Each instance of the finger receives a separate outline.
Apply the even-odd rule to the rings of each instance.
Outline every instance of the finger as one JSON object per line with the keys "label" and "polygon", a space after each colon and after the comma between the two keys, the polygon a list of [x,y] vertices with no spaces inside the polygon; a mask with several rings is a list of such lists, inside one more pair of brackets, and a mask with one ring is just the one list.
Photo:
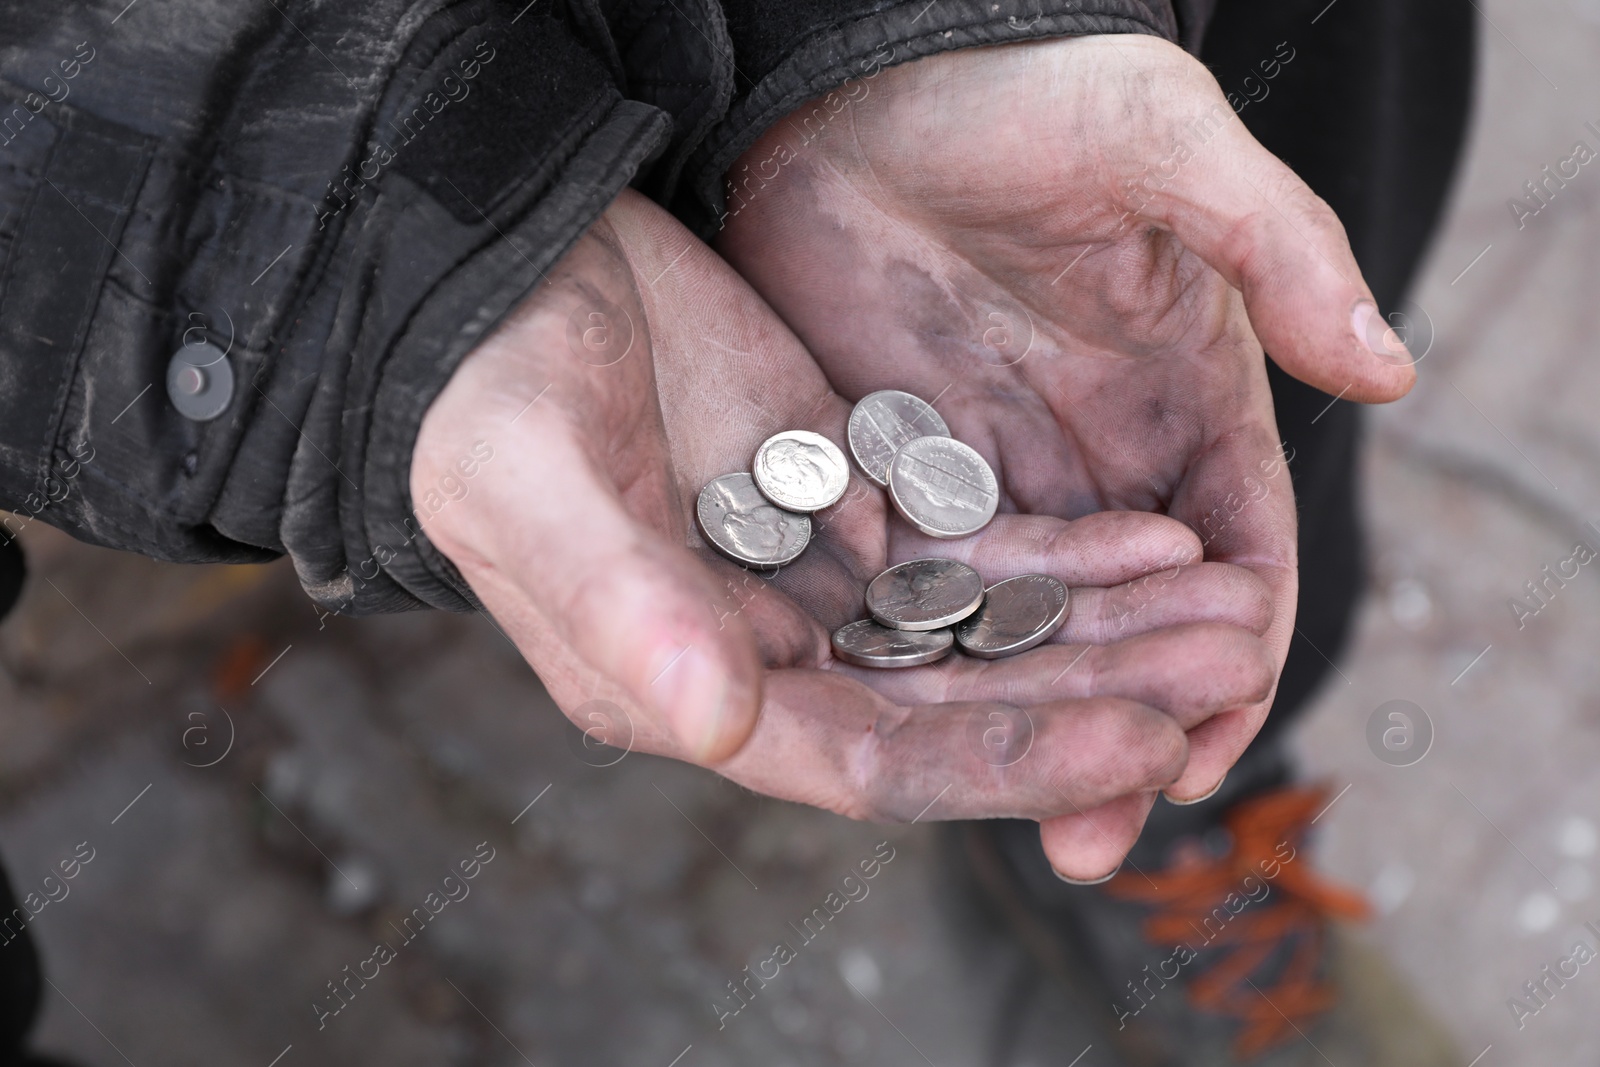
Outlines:
{"label": "finger", "polygon": [[1182,523],[1163,515],[1130,511],[1097,512],[1072,521],[1042,515],[998,514],[975,536],[954,540],[931,538],[897,522],[891,540],[890,559],[897,560],[931,557],[954,559],[975,567],[987,585],[1030,572],[1052,575],[1070,586],[1115,586],[1154,572],[1201,560],[1203,551],[1194,532]]}
{"label": "finger", "polygon": [[[775,576],[781,590],[811,611],[830,630],[862,616],[865,586],[893,559],[946,558],[968,563],[979,571],[986,586],[1022,574],[1045,573],[1059,578],[1085,599],[1083,610],[1075,603],[1067,624],[1081,609],[1096,617],[1116,612],[1117,636],[1182,621],[1221,621],[1251,627],[1260,613],[1237,578],[1177,576],[1174,569],[1200,560],[1202,550],[1192,529],[1166,516],[1142,512],[1100,512],[1072,521],[1037,515],[1000,514],[974,537],[957,540],[934,539],[898,522],[888,559],[881,555],[874,534],[883,528],[887,511],[882,491],[852,481],[851,489],[839,503],[812,517],[815,542],[801,558]],[[1115,586],[1152,575],[1166,577],[1107,597],[1105,586]],[[1100,621],[1087,626],[1094,633],[1112,634],[1110,623]],[[877,549],[862,556],[861,548]]]}
{"label": "finger", "polygon": [[1221,787],[1226,776],[1260,728],[1271,702],[1220,714],[1200,724],[1189,732],[1191,760],[1183,775],[1163,791],[1167,798],[1176,804],[1190,804],[1209,798]]}
{"label": "finger", "polygon": [[1252,328],[1267,352],[1287,373],[1329,393],[1359,402],[1387,402],[1405,395],[1417,378],[1407,349],[1382,316],[1356,262],[1343,227],[1336,215],[1295,173],[1254,138],[1225,101],[1208,72],[1195,63],[1185,68],[1195,84],[1185,98],[1198,102],[1183,112],[1175,128],[1193,148],[1192,157],[1168,180],[1142,183],[1135,211],[1165,223],[1181,241],[1242,292]]}
{"label": "finger", "polygon": [[1077,805],[1088,809],[1125,793],[1158,789],[1176,779],[1186,760],[1187,742],[1176,721],[1158,710],[1120,699],[1061,701],[1024,710],[977,702],[899,707],[839,672],[787,670],[768,674],[761,718],[745,747],[713,769],[759,792],[832,810],[851,817],[898,822],[997,817],[1045,818]]}
{"label": "finger", "polygon": [[1071,589],[1069,615],[1061,630],[1050,638],[1052,644],[1102,644],[1185,623],[1216,622],[1239,626],[1259,635],[1265,632],[1273,618],[1272,589],[1259,577],[1245,568],[1225,563],[1202,562],[1155,572],[1112,588],[1076,587]]}
{"label": "finger", "polygon": [[1156,797],[1155,793],[1147,792],[1118,798],[1088,810],[1081,810],[1042,821],[1040,826],[1041,840],[1046,856],[1058,876],[1071,881],[1092,883],[1105,880],[1118,870],[1140,834]]}
{"label": "finger", "polygon": [[553,420],[529,419],[518,446],[543,462],[494,472],[483,485],[488,513],[502,517],[489,534],[486,563],[523,594],[572,652],[662,720],[692,760],[709,761],[727,757],[748,737],[759,708],[761,677],[754,640],[743,620],[718,614],[725,589],[692,553],[667,541],[633,518],[612,488],[596,473],[589,458]]}
{"label": "finger", "polygon": [[[1170,513],[1199,530],[1208,558],[1250,569],[1270,592],[1274,618],[1261,636],[1272,651],[1276,671],[1281,671],[1293,635],[1298,592],[1296,517],[1292,483],[1287,464],[1266,427],[1226,437],[1197,461],[1172,501]],[[1271,692],[1260,701],[1233,714],[1218,716],[1206,725],[1202,758],[1192,759],[1184,777],[1168,791],[1171,798],[1190,801],[1209,795],[1252,740],[1271,708]]]}
{"label": "finger", "polygon": [[1048,645],[993,662],[957,654],[929,667],[887,671],[838,665],[834,670],[857,678],[898,704],[986,701],[1027,708],[1065,699],[1116,697],[1163,710],[1187,730],[1224,711],[1252,706],[1265,698],[1276,682],[1277,666],[1271,650],[1262,639],[1240,628],[1216,624],[1193,624],[1165,629],[1107,645]]}

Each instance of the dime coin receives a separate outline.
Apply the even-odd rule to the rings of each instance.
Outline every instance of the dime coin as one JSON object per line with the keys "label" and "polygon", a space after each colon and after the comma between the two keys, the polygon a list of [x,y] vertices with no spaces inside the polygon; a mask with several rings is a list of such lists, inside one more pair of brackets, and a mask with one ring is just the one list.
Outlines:
{"label": "dime coin", "polygon": [[950,629],[944,629],[926,632],[909,632],[884,627],[871,620],[860,620],[845,625],[832,634],[832,647],[839,659],[858,666],[878,668],[894,668],[915,666],[935,662],[948,655],[955,645]]}
{"label": "dime coin", "polygon": [[892,566],[873,579],[866,590],[866,604],[873,617],[881,624],[898,630],[927,631],[954,625],[976,612],[984,600],[984,586],[979,573],[965,563],[944,559],[918,559]]}
{"label": "dime coin", "polygon": [[796,512],[814,512],[830,506],[842,497],[848,485],[849,468],[842,451],[825,436],[809,431],[791,430],[774,435],[761,445],[754,459],[752,471],[756,486],[766,498],[779,507]]}
{"label": "dime coin", "polygon": [[932,407],[914,395],[897,390],[882,390],[867,395],[854,406],[848,424],[848,443],[856,462],[869,479],[879,486],[887,486],[890,462],[898,449],[909,441],[922,436],[949,436],[949,427]]}
{"label": "dime coin", "polygon": [[992,470],[982,456],[967,445],[947,437],[925,436],[901,445],[890,464],[889,489],[896,510],[919,531],[930,536],[947,539],[968,536],[983,528],[993,516],[999,503],[998,483]]}
{"label": "dime coin", "polygon": [[758,490],[750,473],[739,472],[721,476],[704,486],[697,501],[696,516],[701,529],[712,548],[745,567],[764,568],[787,564],[799,556],[811,539],[811,522],[808,516],[785,511],[769,503]]}
{"label": "dime coin", "polygon": [[1064,584],[1049,575],[1029,574],[1002,581],[989,588],[981,609],[963,621],[955,630],[956,639],[964,651],[981,658],[996,659],[1020,653],[1041,644],[1060,628],[1068,615],[1069,591]]}

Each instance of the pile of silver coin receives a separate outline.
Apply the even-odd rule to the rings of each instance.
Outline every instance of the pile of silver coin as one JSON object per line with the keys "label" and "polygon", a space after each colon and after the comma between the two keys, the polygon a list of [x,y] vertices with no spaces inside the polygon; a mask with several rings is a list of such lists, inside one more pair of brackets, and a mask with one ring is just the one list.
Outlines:
{"label": "pile of silver coin", "polygon": [[[1043,642],[1064,622],[1067,610],[1067,588],[1045,574],[1016,577],[986,589],[975,569],[954,560],[927,559],[898,564],[879,575],[867,589],[867,605],[874,618],[848,624],[833,634],[833,647],[841,659],[861,666],[900,667],[935,662],[959,644],[969,653],[989,659],[1015,654]],[[980,453],[950,437],[948,425],[927,402],[899,390],[883,390],[864,397],[853,409],[848,424],[848,448],[865,477],[887,490],[894,507],[912,526],[930,537],[952,539],[974,535],[991,521],[999,504],[998,480]],[[724,475],[707,484],[699,495],[695,517],[711,547],[744,567],[766,569],[792,563],[813,538],[810,515],[840,501],[849,483],[849,467],[843,451],[824,435],[792,429],[770,437],[758,448],[750,471]]]}
{"label": "pile of silver coin", "polygon": [[859,666],[885,668],[916,666],[940,660],[957,646],[970,655],[991,660],[1017,654],[1042,644],[1064,624],[1068,613],[1069,591],[1063,583],[1049,575],[1031,574],[1006,579],[986,589],[977,571],[963,562],[945,559],[918,559],[892,566],[876,577],[866,589],[866,603],[872,618],[846,624],[831,635],[834,652],[842,660]]}

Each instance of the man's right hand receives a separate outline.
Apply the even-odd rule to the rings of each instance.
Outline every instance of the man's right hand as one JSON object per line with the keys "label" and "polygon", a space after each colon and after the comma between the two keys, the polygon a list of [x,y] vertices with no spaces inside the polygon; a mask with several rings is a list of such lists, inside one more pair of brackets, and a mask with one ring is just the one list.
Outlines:
{"label": "man's right hand", "polygon": [[[689,548],[698,488],[717,475],[747,469],[757,445],[779,429],[814,429],[840,442],[849,410],[792,334],[729,267],[663,212],[626,192],[503,326],[466,359],[425,416],[412,462],[413,497],[419,499],[483,438],[506,460],[482,466],[464,494],[427,521],[428,537],[455,564],[570,717],[596,699],[613,702],[628,716],[632,748],[700,763],[760,792],[868,819],[1046,817],[1130,794],[1151,794],[1182,774],[1189,726],[1260,699],[1272,684],[1272,656],[1260,638],[1271,612],[1260,581],[1239,567],[1201,582],[1171,581],[1151,604],[1125,584],[1153,572],[1201,560],[1201,542],[1184,524],[1158,514],[1104,513],[1075,520],[1004,514],[968,542],[927,542],[893,517],[881,492],[856,474],[843,501],[814,518],[819,533],[800,559],[770,582],[705,550]],[[862,614],[862,588],[889,561],[958,552],[990,580],[1034,570],[1055,574],[1075,588],[1073,612],[1059,641],[1005,661],[987,662],[957,656],[927,667],[868,673],[832,659],[829,630]],[[1105,827],[1108,856],[1132,845],[1143,817]]]}

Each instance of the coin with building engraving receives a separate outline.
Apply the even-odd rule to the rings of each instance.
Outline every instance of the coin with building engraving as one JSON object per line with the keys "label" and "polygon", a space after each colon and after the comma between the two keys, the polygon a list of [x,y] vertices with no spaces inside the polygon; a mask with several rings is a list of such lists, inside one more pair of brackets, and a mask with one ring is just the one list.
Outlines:
{"label": "coin with building engraving", "polygon": [[882,390],[867,395],[856,404],[849,419],[847,436],[851,453],[866,476],[877,485],[887,487],[890,463],[898,449],[911,440],[925,436],[949,437],[949,427],[931,406],[914,395],[898,390]]}
{"label": "coin with building engraving", "polygon": [[753,461],[752,472],[756,486],[767,499],[779,507],[793,512],[814,512],[830,506],[842,497],[848,484],[849,468],[843,453],[828,437],[810,431],[790,430],[771,436],[759,448]]}
{"label": "coin with building engraving", "polygon": [[832,649],[839,659],[858,666],[876,668],[902,668],[932,663],[944,658],[954,647],[954,640],[950,629],[914,632],[898,630],[883,626],[871,620],[861,620],[844,625],[832,634]]}
{"label": "coin with building engraving", "polygon": [[979,658],[996,659],[1017,654],[1043,643],[1062,626],[1068,614],[1069,590],[1062,582],[1048,575],[1030,574],[1016,577],[997,583],[988,589],[982,607],[955,628],[955,638],[964,651]]}
{"label": "coin with building engraving", "polygon": [[787,564],[798,557],[810,541],[812,530],[810,517],[775,507],[758,491],[751,474],[741,472],[720,476],[702,489],[697,502],[696,516],[702,532],[712,547],[728,558],[747,567],[766,568]]}
{"label": "coin with building engraving", "polygon": [[994,515],[999,503],[998,483],[988,463],[972,448],[951,438],[929,436],[911,440],[899,448],[890,464],[889,487],[894,508],[909,522],[925,535],[949,539],[968,536],[983,528]]}
{"label": "coin with building engraving", "polygon": [[873,617],[883,625],[900,630],[927,631],[954,625],[976,612],[984,601],[984,586],[978,572],[966,564],[955,560],[931,558],[908,561],[894,565],[875,577],[866,590],[866,604]]}

